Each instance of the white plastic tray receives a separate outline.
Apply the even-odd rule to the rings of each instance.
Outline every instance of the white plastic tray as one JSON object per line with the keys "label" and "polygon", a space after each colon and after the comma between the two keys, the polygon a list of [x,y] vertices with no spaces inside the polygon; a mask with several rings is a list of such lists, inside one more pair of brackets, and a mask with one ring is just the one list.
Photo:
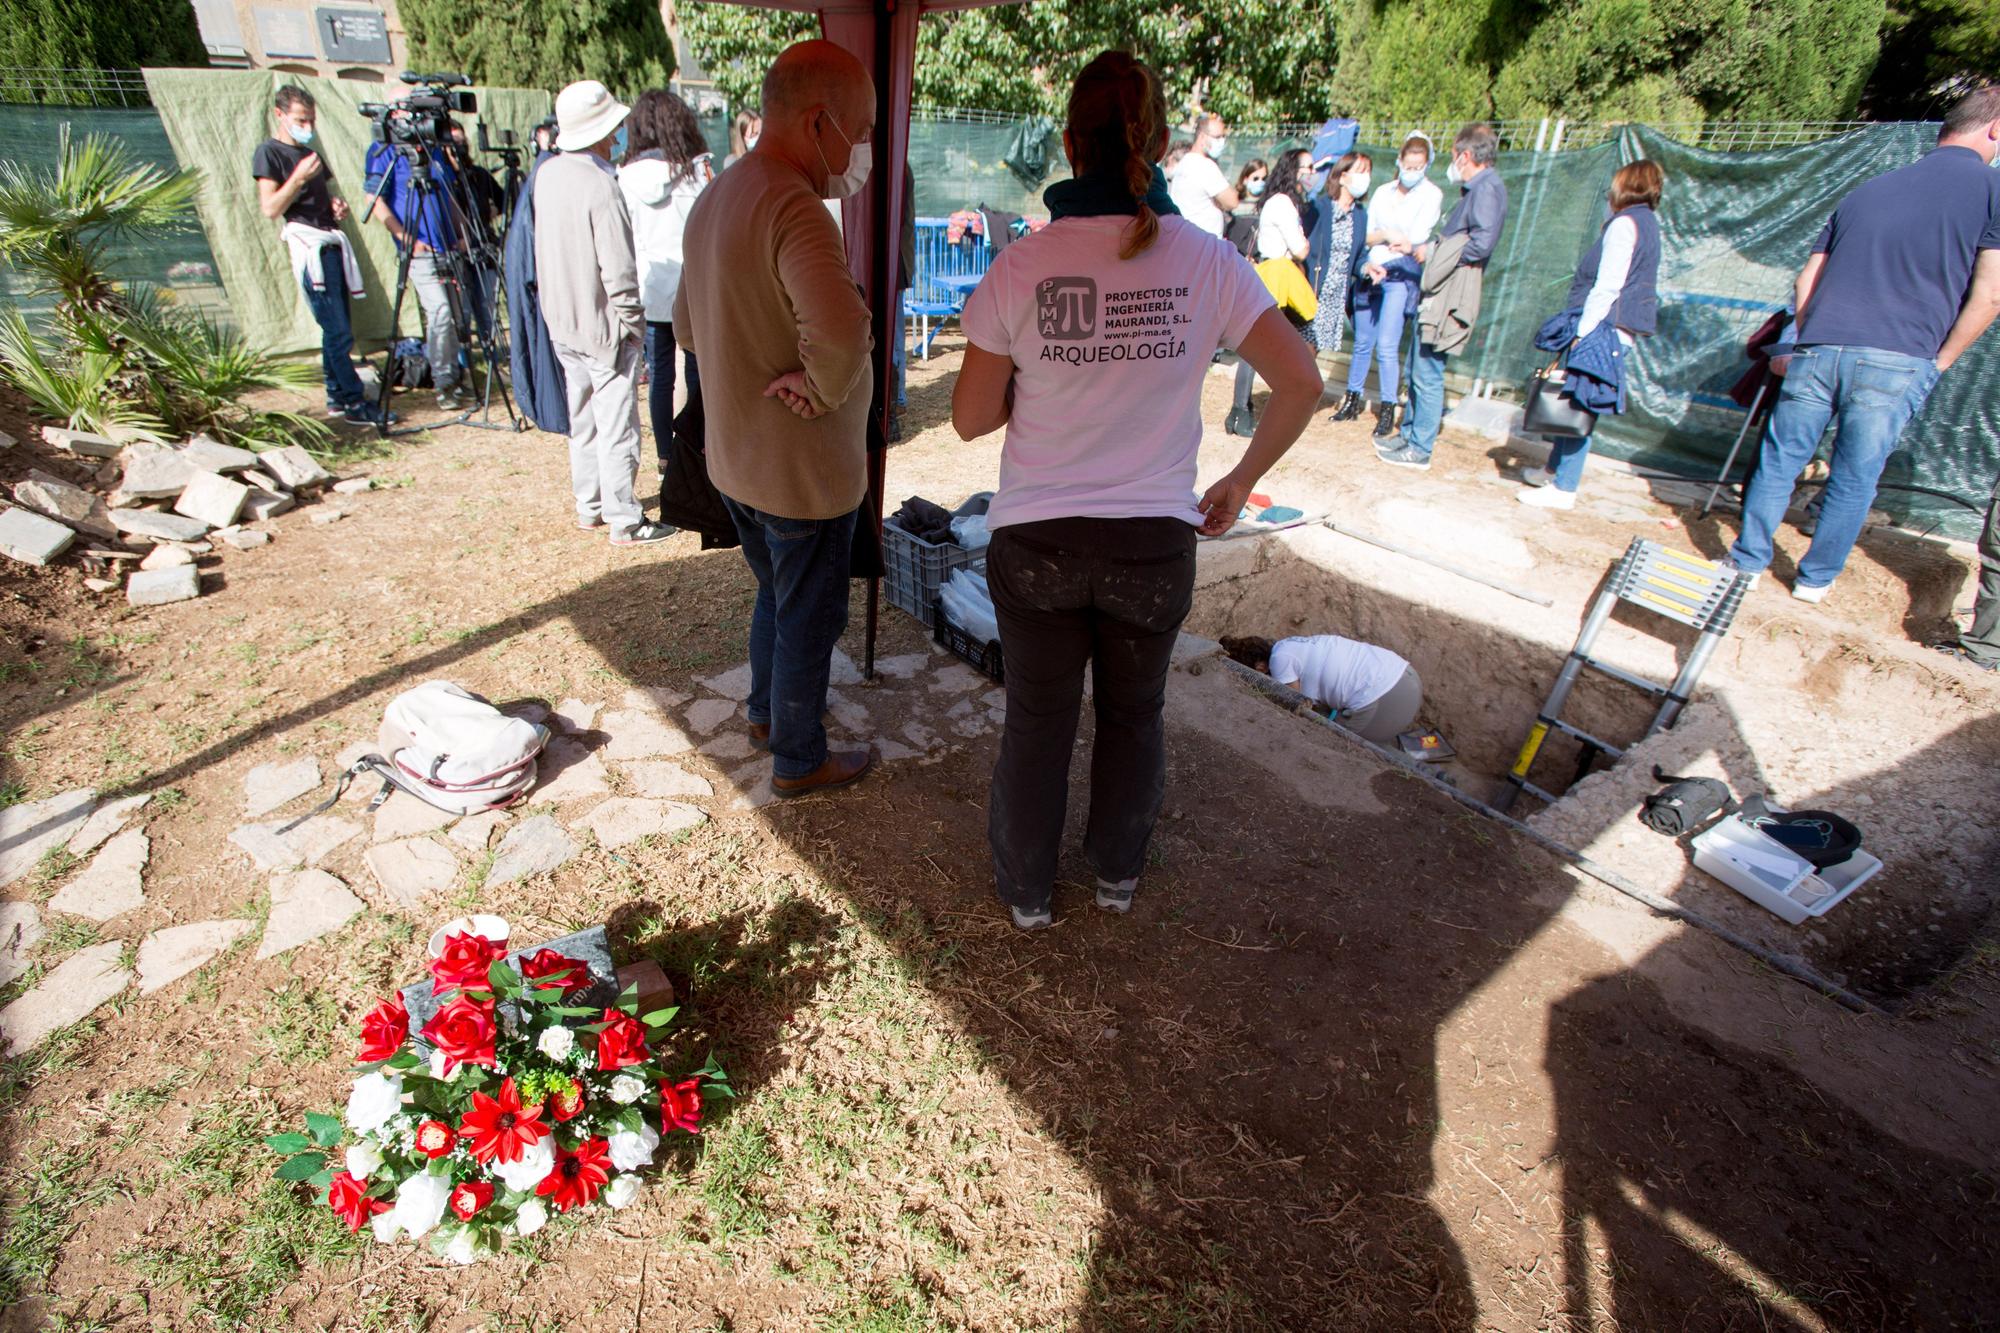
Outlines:
{"label": "white plastic tray", "polygon": [[[1692,840],[1695,865],[1794,926],[1827,912],[1881,870],[1883,861],[1861,849],[1846,861],[1816,873],[1809,861],[1732,815]],[[1784,813],[1778,807],[1770,806],[1771,813]]]}

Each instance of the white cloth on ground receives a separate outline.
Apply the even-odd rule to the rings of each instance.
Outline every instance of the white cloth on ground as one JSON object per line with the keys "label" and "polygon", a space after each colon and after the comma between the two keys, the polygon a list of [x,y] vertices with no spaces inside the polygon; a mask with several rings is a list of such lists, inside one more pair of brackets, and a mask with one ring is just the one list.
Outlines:
{"label": "white cloth on ground", "polygon": [[644,519],[636,496],[635,483],[641,453],[637,374],[641,349],[628,343],[619,347],[617,364],[607,364],[556,342],[553,347],[565,375],[570,422],[570,468],[578,522],[587,523],[601,519],[614,535],[632,530]]}
{"label": "white cloth on ground", "polygon": [[1301,694],[1341,713],[1372,705],[1396,685],[1409,665],[1407,661],[1389,650],[1333,635],[1285,638],[1273,646],[1269,671],[1274,681],[1296,688]]}
{"label": "white cloth on ground", "polygon": [[342,231],[321,229],[299,221],[288,221],[280,233],[287,245],[294,276],[317,290],[324,288],[322,252],[325,247],[335,245],[341,248],[343,275],[350,299],[362,299],[365,295],[362,285],[361,272],[351,244]]}

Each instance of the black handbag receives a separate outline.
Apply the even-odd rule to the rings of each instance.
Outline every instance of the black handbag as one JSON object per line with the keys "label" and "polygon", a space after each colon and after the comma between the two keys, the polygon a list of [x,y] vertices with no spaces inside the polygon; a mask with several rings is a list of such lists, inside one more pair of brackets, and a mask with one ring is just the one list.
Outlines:
{"label": "black handbag", "polygon": [[1564,375],[1560,358],[1531,376],[1526,390],[1522,428],[1524,434],[1552,437],[1584,438],[1594,433],[1597,414],[1578,405],[1564,393]]}

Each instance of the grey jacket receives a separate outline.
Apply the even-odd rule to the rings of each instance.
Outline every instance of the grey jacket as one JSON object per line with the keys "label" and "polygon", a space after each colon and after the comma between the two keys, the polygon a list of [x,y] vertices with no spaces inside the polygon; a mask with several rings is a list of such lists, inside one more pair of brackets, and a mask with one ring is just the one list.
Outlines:
{"label": "grey jacket", "polygon": [[1464,261],[1471,234],[1461,231],[1443,237],[1435,244],[1424,265],[1420,282],[1419,333],[1422,342],[1447,355],[1459,352],[1467,345],[1479,314],[1484,274],[1483,266]]}
{"label": "grey jacket", "polygon": [[620,342],[641,343],[646,328],[631,225],[612,167],[589,153],[563,152],[538,164],[533,184],[534,246],[540,310],[552,341],[606,364],[616,364]]}

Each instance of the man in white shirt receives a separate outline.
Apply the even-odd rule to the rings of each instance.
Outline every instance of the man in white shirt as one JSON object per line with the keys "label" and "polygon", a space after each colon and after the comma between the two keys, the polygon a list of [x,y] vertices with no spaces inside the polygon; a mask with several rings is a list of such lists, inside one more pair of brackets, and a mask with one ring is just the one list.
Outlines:
{"label": "man in white shirt", "polygon": [[1227,149],[1226,126],[1219,115],[1207,115],[1200,123],[1194,145],[1179,162],[1170,179],[1169,195],[1182,216],[1211,235],[1223,237],[1228,215],[1241,203],[1239,194],[1229,182],[1216,160]]}
{"label": "man in white shirt", "polygon": [[1273,641],[1265,638],[1225,638],[1220,641],[1226,653],[1239,662],[1297,690],[1343,726],[1375,744],[1386,745],[1411,726],[1422,706],[1422,682],[1407,660],[1386,649],[1334,635],[1314,635]]}

